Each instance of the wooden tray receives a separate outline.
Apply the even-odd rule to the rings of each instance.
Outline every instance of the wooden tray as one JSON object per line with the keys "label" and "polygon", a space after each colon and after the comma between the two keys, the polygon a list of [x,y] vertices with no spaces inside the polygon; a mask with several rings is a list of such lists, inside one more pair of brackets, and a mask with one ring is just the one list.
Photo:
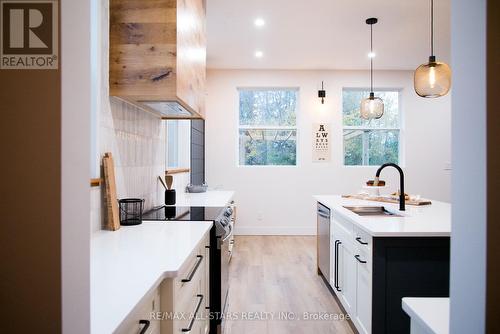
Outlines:
{"label": "wooden tray", "polygon": [[[395,204],[399,203],[399,200],[386,197],[378,196],[377,197],[364,195],[342,195],[343,198],[348,198],[364,200],[380,202],[389,203],[395,203]],[[430,200],[426,199],[412,200],[410,199],[405,201],[405,204],[409,205],[420,206],[427,205],[431,205],[432,203]]]}

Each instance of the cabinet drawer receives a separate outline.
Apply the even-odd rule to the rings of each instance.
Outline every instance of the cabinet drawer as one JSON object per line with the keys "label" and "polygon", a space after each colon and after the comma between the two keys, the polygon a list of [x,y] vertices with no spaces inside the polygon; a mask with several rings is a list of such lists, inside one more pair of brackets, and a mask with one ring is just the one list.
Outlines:
{"label": "cabinet drawer", "polygon": [[136,334],[140,332],[145,325],[140,323],[141,320],[145,320],[149,321],[149,326],[145,333],[150,334],[160,334],[160,325],[159,320],[154,320],[153,314],[160,311],[160,294],[158,289],[144,297],[142,301],[138,304],[130,314],[114,332],[118,334]]}
{"label": "cabinet drawer", "polygon": [[354,241],[356,246],[361,249],[367,250],[369,252],[369,256],[371,254],[372,244],[372,239],[371,235],[370,235],[358,227],[357,226],[353,226],[354,235]]}
{"label": "cabinet drawer", "polygon": [[199,293],[200,283],[206,274],[206,267],[209,265],[205,246],[208,245],[208,240],[204,239],[191,255],[189,260],[183,266],[180,271],[178,276],[174,280],[174,288],[176,300],[181,303],[186,299],[191,299]]}
{"label": "cabinet drawer", "polygon": [[[173,333],[199,333],[199,323],[203,321],[200,319],[204,316],[205,306],[205,296],[200,293],[195,296],[187,303],[183,305],[178,305],[174,310],[174,314],[178,315],[180,318],[174,320],[173,327]],[[192,330],[188,331],[189,327]]]}
{"label": "cabinet drawer", "polygon": [[356,262],[361,266],[366,267],[367,270],[371,272],[372,262],[372,258],[370,254],[367,250],[361,249],[358,247],[356,248],[355,248],[353,252]]}
{"label": "cabinet drawer", "polygon": [[184,304],[185,300],[190,300],[199,293],[200,285],[202,278],[205,274],[205,259],[204,254],[202,255],[200,254],[195,256],[193,261],[190,261],[188,270],[184,272],[180,275],[174,279],[174,293],[177,303]]}
{"label": "cabinet drawer", "polygon": [[332,210],[331,215],[331,219],[333,222],[333,234],[337,233],[339,230],[346,238],[350,239],[353,234],[353,225],[351,222],[344,218],[336,212]]}
{"label": "cabinet drawer", "polygon": [[[208,284],[209,251],[205,246],[209,246],[209,235],[197,245],[197,247],[191,254],[189,258],[179,271],[179,275],[174,278],[165,280],[161,285],[162,312],[168,312],[172,314],[173,318],[166,319],[161,322],[161,334],[167,334],[194,333],[199,334],[203,332],[204,334],[207,327],[207,301],[209,297]],[[194,314],[196,319],[191,320]]]}

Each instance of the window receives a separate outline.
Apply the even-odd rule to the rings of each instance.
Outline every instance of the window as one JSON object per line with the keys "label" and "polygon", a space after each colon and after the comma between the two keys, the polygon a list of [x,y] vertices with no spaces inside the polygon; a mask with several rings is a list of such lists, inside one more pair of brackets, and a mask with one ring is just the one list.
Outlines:
{"label": "window", "polygon": [[375,92],[375,96],[380,97],[384,102],[384,114],[379,120],[361,120],[359,106],[362,99],[369,95],[369,91],[365,90],[348,89],[344,89],[342,98],[343,106],[343,135],[344,157],[344,165],[354,166],[363,165],[380,165],[387,162],[400,163],[400,140],[401,136],[400,125],[400,116],[399,91],[381,91]]}
{"label": "window", "polygon": [[239,89],[239,165],[244,166],[296,165],[296,146],[297,139],[296,114],[298,95],[298,89]]}
{"label": "window", "polygon": [[189,168],[191,155],[190,151],[191,143],[191,120],[170,120],[165,121],[166,125],[166,133],[167,137],[166,150],[166,164],[167,168]]}

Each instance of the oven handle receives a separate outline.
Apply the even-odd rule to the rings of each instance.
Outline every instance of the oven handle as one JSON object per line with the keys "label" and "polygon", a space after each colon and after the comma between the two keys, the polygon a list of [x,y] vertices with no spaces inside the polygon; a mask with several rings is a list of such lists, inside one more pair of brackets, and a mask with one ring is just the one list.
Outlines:
{"label": "oven handle", "polygon": [[229,230],[230,230],[227,235],[226,235],[222,241],[222,242],[226,242],[227,239],[231,237],[233,233],[231,225],[227,225],[229,226]]}

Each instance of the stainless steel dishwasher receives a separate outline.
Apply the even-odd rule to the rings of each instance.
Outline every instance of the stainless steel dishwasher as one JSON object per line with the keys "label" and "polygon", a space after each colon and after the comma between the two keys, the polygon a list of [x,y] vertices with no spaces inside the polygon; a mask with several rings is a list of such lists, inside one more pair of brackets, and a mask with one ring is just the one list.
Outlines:
{"label": "stainless steel dishwasher", "polygon": [[330,209],[318,202],[317,207],[318,244],[318,262],[319,270],[327,282],[330,282]]}

